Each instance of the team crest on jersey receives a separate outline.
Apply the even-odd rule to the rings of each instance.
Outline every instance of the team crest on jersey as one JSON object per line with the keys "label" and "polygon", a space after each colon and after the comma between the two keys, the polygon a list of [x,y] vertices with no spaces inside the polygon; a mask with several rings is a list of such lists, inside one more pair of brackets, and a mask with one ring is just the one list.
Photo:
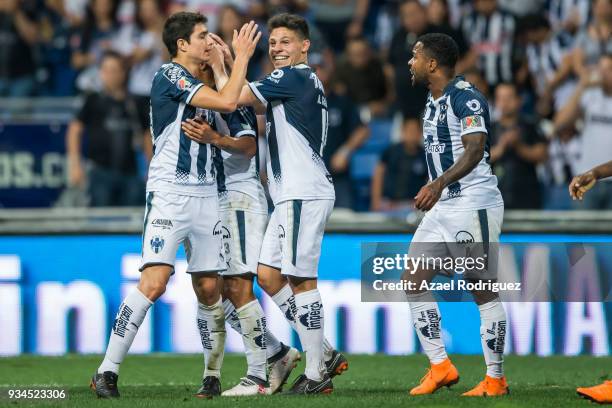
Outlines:
{"label": "team crest on jersey", "polygon": [[462,128],[463,129],[477,128],[481,128],[483,125],[481,116],[469,116],[467,117],[466,117],[461,120]]}
{"label": "team crest on jersey", "polygon": [[161,236],[153,236],[150,242],[151,249],[157,254],[162,251],[164,247],[165,241]]}
{"label": "team crest on jersey", "polygon": [[470,243],[474,243],[474,238],[472,234],[466,231],[458,231],[455,237],[457,243],[463,244]]}
{"label": "team crest on jersey", "polygon": [[192,83],[184,76],[183,76],[176,82],[177,86],[178,89],[183,90],[188,90],[192,87]]}
{"label": "team crest on jersey", "polygon": [[223,239],[230,239],[231,237],[230,231],[223,225],[222,225],[221,221],[218,221],[215,225],[213,231],[213,236],[217,236],[221,235]]}

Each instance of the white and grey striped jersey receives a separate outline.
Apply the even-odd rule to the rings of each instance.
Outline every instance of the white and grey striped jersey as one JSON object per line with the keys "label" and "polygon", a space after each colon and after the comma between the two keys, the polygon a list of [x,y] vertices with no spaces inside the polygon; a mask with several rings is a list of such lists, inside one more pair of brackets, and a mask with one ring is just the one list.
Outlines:
{"label": "white and grey striped jersey", "polygon": [[497,180],[489,164],[490,152],[489,132],[490,124],[489,109],[486,99],[481,93],[462,77],[458,76],[446,86],[441,97],[434,99],[430,93],[423,117],[423,131],[426,159],[430,180],[434,180],[451,167],[465,152],[462,137],[471,133],[483,133],[488,134],[483,157],[474,169],[466,176],[445,188],[437,205],[440,208],[447,208],[454,211],[482,209],[495,207],[503,205],[503,200],[497,185]]}
{"label": "white and grey striped jersey", "polygon": [[541,94],[544,90],[548,81],[552,79],[561,64],[563,57],[572,49],[573,43],[573,37],[564,31],[551,36],[548,40],[542,43],[529,43],[526,50],[529,70],[537,85],[537,92]]}
{"label": "white and grey striped jersey", "polygon": [[546,6],[548,18],[552,26],[555,31],[562,29],[564,22],[568,20],[572,15],[576,14],[578,17],[579,29],[586,27],[589,21],[591,5],[591,0],[548,0]]}
{"label": "white and grey striped jersey", "polygon": [[473,11],[462,18],[461,28],[469,45],[479,55],[478,66],[488,84],[494,86],[502,82],[511,82],[513,78],[513,65],[515,26],[515,19],[513,15],[500,9],[488,16]]}

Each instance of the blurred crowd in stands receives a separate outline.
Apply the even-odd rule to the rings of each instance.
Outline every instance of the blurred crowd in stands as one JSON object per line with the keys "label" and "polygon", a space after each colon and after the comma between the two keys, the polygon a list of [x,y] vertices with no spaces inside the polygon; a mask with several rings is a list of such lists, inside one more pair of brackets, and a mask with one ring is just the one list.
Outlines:
{"label": "blurred crowd in stands", "polygon": [[[316,67],[329,95],[329,130],[325,161],[336,182],[337,206],[359,210],[402,211],[410,209],[414,195],[427,180],[420,120],[428,89],[412,86],[408,64],[416,38],[427,32],[442,32],[451,35],[459,45],[461,57],[456,70],[489,98],[491,110],[490,160],[508,209],[612,209],[612,182],[600,182],[586,202],[575,205],[569,199],[566,187],[572,176],[612,158],[612,0],[154,0],[0,0],[0,97],[59,96],[85,95],[83,107],[68,128],[67,141],[70,185],[82,185],[86,178],[83,154],[114,193],[90,191],[93,205],[137,205],[145,194],[120,202],[112,200],[124,188],[132,189],[141,182],[134,160],[135,151],[149,149],[147,99],[153,74],[168,57],[160,36],[166,16],[181,10],[199,11],[208,17],[208,28],[230,43],[233,30],[252,18],[265,30],[266,18],[280,12],[299,13],[311,23],[310,65]],[[249,68],[249,79],[254,80],[270,72],[265,34]],[[81,135],[92,138],[86,151],[82,153]],[[128,174],[130,186],[118,185],[126,180]]]}

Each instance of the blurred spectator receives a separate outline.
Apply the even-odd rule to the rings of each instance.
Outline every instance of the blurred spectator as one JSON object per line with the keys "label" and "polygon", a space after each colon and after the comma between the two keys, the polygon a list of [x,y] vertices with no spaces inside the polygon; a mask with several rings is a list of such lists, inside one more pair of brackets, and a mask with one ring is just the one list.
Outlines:
{"label": "blurred spectator", "polygon": [[167,53],[162,44],[162,34],[165,17],[161,8],[161,0],[139,0],[136,4],[135,15],[135,21],[130,24],[123,25],[112,43],[112,48],[122,54],[126,60],[130,62],[131,68],[128,83],[128,90],[130,94],[135,96],[140,109],[148,109],[151,84],[155,73],[167,58]]}
{"label": "blurred spectator", "polygon": [[370,133],[369,129],[360,119],[358,108],[346,95],[338,93],[332,82],[333,70],[331,64],[325,64],[321,61],[317,68],[317,74],[322,82],[326,91],[328,114],[328,125],[327,140],[323,156],[325,164],[332,177],[336,193],[335,207],[354,208],[353,187],[349,172],[349,166],[352,154],[366,141]]}
{"label": "blurred spectator", "polygon": [[587,28],[581,31],[576,38],[573,63],[575,72],[578,76],[582,75],[584,71],[589,71],[595,69],[599,60],[602,55],[612,53],[612,0],[593,0],[593,21],[589,24]]}
{"label": "blurred spectator", "polygon": [[367,107],[371,116],[380,116],[385,115],[390,96],[388,80],[385,74],[382,62],[373,52],[369,44],[365,38],[361,37],[348,40],[345,57],[339,62],[335,76],[339,84],[343,85],[348,96],[361,107]]}
{"label": "blurred spectator", "polygon": [[426,184],[428,176],[424,150],[422,146],[423,139],[420,119],[406,119],[403,124],[401,141],[388,147],[383,154],[380,161],[376,167],[372,180],[371,195],[371,211],[388,211],[412,209],[414,198],[422,186]]}
{"label": "blurred spectator", "polygon": [[33,95],[35,88],[35,76],[36,66],[34,62],[33,51],[38,38],[38,24],[36,20],[36,6],[33,1],[17,0],[0,0],[0,97],[23,97]]}
{"label": "blurred spectator", "polygon": [[463,73],[464,78],[483,94],[486,97],[490,107],[494,106],[489,86],[483,77],[478,69],[474,68],[470,68]]}
{"label": "blurred spectator", "polygon": [[70,17],[66,10],[64,0],[45,0],[45,8],[43,9],[40,21],[40,50],[44,66],[44,87],[41,94],[52,96],[69,96],[74,95],[74,83],[76,76],[76,72],[72,67],[70,62],[71,54],[70,38],[75,28],[75,19]]}
{"label": "blurred spectator", "polygon": [[463,72],[465,68],[469,66],[469,60],[473,60],[474,56],[468,56],[469,48],[462,31],[454,28],[450,21],[450,12],[449,5],[447,0],[430,0],[427,9],[427,20],[431,27],[426,31],[431,32],[440,32],[448,35],[452,37],[458,45],[460,58],[457,64],[456,69],[457,72]]}
{"label": "blurred spectator", "polygon": [[429,31],[431,27],[427,21],[427,16],[424,8],[418,0],[403,0],[399,7],[399,16],[400,26],[393,36],[389,50],[388,61],[391,66],[386,69],[392,73],[397,106],[404,118],[415,118],[420,116],[429,90],[423,85],[413,85],[409,68],[407,64],[412,57],[412,50],[419,36]]}
{"label": "blurred spectator", "polygon": [[[99,72],[103,86],[102,91],[87,95],[83,106],[69,126],[66,137],[69,166],[69,182],[71,186],[83,188],[87,182],[91,202],[91,206],[109,206],[140,205],[144,198],[144,183],[137,171],[135,145],[144,143],[142,139],[144,130],[148,125],[148,111],[138,112],[136,102],[127,94],[126,83],[127,78],[126,63],[119,53],[108,51],[103,56]],[[85,160],[81,157],[83,133],[87,135]]]}
{"label": "blurred spectator", "polygon": [[474,0],[474,11],[464,16],[461,25],[464,35],[472,50],[470,63],[465,63],[466,68],[476,63],[488,84],[493,87],[502,82],[512,82],[514,78],[514,52],[515,20],[511,14],[498,8],[497,0]]}
{"label": "blurred spectator", "polygon": [[529,15],[522,20],[521,27],[526,37],[527,45],[526,52],[532,87],[541,101],[539,111],[542,116],[549,116],[553,101],[556,109],[562,106],[573,90],[575,84],[569,80],[571,75],[571,58],[570,54],[573,43],[573,37],[565,31],[554,33],[547,19],[541,15]]}
{"label": "blurred spectator", "polygon": [[74,49],[72,57],[72,66],[76,69],[81,71],[77,79],[77,88],[82,91],[97,91],[101,89],[98,72],[98,67],[103,53],[111,48],[113,38],[116,34],[118,29],[117,17],[118,5],[118,0],[92,0],[87,8],[85,21],[83,26],[77,34],[73,37],[74,41]]}
{"label": "blurred spectator", "polygon": [[345,40],[363,36],[363,27],[369,8],[369,0],[311,0],[310,3],[316,25],[323,34],[327,42],[334,52],[341,53],[348,44]]}
{"label": "blurred spectator", "polygon": [[[561,131],[565,128],[575,126],[578,119],[582,118],[584,122],[582,133],[582,151],[576,169],[577,174],[584,173],[599,164],[609,161],[612,145],[612,54],[606,54],[600,58],[598,72],[584,73],[579,84],[574,93],[567,103],[555,116],[555,127],[557,131]],[[577,208],[592,209],[612,209],[612,179],[609,178],[595,185],[590,195],[585,195],[583,202],[576,202]]]}
{"label": "blurred spectator", "polygon": [[545,2],[551,0],[499,0],[499,4],[500,8],[505,10],[509,12],[518,17],[522,17],[527,15],[541,12],[544,8]]}
{"label": "blurred spectator", "polygon": [[548,0],[547,2],[546,9],[548,17],[555,31],[565,31],[573,35],[580,29],[586,26],[589,18],[590,11],[590,7],[592,0]]}
{"label": "blurred spectator", "polygon": [[560,130],[556,137],[552,138],[549,144],[548,153],[549,158],[545,164],[541,166],[541,172],[545,187],[543,209],[548,210],[567,210],[571,209],[571,201],[567,187],[576,173],[574,169],[580,158],[581,150],[581,139],[577,136],[577,132],[575,128],[570,127]]}
{"label": "blurred spectator", "polygon": [[221,9],[225,6],[230,5],[235,7],[242,12],[248,11],[253,3],[258,3],[254,0],[171,0],[168,12],[168,15],[181,11],[199,12],[207,17],[207,27],[210,32],[217,32],[219,28],[219,23],[218,19]]}
{"label": "blurred spectator", "polygon": [[495,109],[498,116],[491,129],[490,142],[492,146],[490,152],[490,161],[498,178],[498,184],[507,209],[540,209],[542,205],[540,185],[537,178],[536,169],[537,165],[547,160],[547,141],[538,129],[537,124],[520,116],[521,99],[515,85],[511,83],[503,83],[498,85],[495,91]]}
{"label": "blurred spectator", "polygon": [[[225,5],[219,9],[217,34],[226,44],[231,45],[234,30],[239,30],[246,21],[245,18],[237,7],[230,5]],[[262,74],[262,63],[267,57],[267,40],[261,39],[254,53],[249,62],[247,78],[250,80],[254,80],[260,78]]]}

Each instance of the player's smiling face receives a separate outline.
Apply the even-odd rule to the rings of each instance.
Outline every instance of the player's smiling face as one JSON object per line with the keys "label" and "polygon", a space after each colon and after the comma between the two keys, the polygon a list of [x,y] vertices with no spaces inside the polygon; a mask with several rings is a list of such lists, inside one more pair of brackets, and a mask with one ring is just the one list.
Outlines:
{"label": "player's smiling face", "polygon": [[413,48],[413,56],[408,63],[410,68],[412,84],[423,84],[427,85],[427,66],[429,62],[429,58],[425,54],[423,49],[423,45],[421,42],[417,42]]}
{"label": "player's smiling face", "polygon": [[272,30],[269,40],[269,55],[275,69],[277,69],[288,66],[293,66],[306,61],[306,57],[310,44],[310,40],[302,39],[298,33],[283,27],[279,27]]}

